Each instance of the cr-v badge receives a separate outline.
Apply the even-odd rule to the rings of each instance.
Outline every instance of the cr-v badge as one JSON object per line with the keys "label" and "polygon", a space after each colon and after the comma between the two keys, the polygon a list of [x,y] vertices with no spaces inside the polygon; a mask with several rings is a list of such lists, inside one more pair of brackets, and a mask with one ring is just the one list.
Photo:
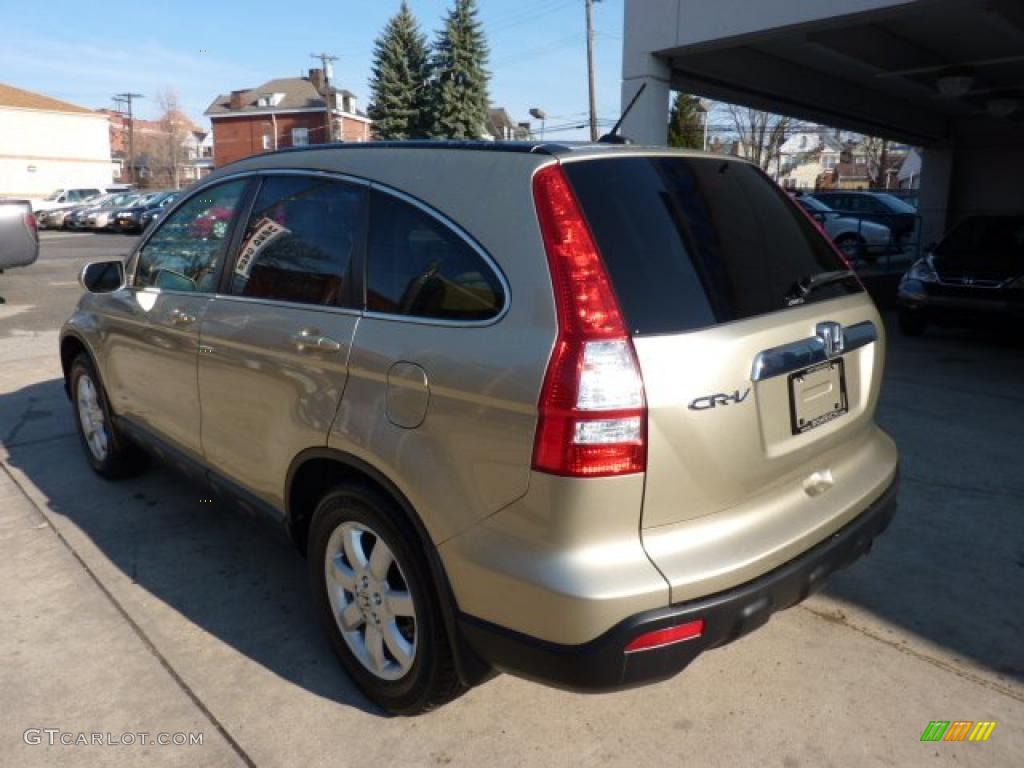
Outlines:
{"label": "cr-v badge", "polygon": [[749,387],[741,393],[739,389],[730,394],[721,393],[699,397],[690,402],[688,406],[689,410],[704,410],[714,408],[720,405],[738,404],[744,401],[748,396],[750,392]]}

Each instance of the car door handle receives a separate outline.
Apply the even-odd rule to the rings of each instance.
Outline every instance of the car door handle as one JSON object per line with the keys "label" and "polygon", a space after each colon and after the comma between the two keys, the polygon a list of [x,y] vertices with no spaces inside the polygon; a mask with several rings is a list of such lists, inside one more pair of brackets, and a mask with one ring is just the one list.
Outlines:
{"label": "car door handle", "polygon": [[175,308],[170,311],[169,316],[171,323],[178,326],[190,325],[196,322],[196,316],[187,312],[180,308]]}
{"label": "car door handle", "polygon": [[329,337],[320,334],[318,330],[314,329],[305,329],[300,332],[292,336],[291,340],[296,349],[301,352],[310,351],[333,352],[339,352],[341,349],[341,344],[337,341]]}

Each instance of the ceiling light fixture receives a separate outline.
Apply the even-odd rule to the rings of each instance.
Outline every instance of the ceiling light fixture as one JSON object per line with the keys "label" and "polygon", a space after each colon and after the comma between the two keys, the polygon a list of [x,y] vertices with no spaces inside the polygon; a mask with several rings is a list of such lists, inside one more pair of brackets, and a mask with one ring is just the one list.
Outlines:
{"label": "ceiling light fixture", "polygon": [[944,96],[950,98],[960,98],[967,94],[975,83],[975,77],[971,74],[963,72],[950,72],[937,77],[936,84],[939,92]]}
{"label": "ceiling light fixture", "polygon": [[988,112],[992,117],[999,118],[1007,118],[1016,112],[1021,106],[1021,99],[1014,97],[997,97],[988,100],[986,104]]}

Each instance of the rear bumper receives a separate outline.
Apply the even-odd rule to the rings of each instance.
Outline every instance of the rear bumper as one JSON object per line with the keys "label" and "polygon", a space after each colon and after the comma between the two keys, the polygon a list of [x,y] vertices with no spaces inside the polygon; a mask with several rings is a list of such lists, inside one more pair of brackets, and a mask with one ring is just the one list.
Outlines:
{"label": "rear bumper", "polygon": [[[678,673],[703,651],[727,644],[763,625],[774,612],[790,607],[821,588],[830,574],[846,566],[868,552],[874,539],[885,530],[895,514],[898,474],[884,492],[860,515],[822,542],[787,563],[747,583],[710,596],[640,613],[625,619],[592,641],[578,645],[564,645],[540,640],[464,614],[459,619],[462,635],[474,651],[498,670],[569,690],[597,692],[626,688],[668,678]],[[705,621],[702,636],[671,645],[628,654],[623,651],[626,645],[638,636],[651,631],[699,620]]]}

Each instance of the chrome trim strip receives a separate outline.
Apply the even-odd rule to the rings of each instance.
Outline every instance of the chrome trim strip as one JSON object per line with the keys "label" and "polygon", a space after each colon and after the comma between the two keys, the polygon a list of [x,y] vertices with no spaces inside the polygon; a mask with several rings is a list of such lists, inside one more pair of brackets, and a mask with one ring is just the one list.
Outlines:
{"label": "chrome trim strip", "polygon": [[[762,351],[754,359],[751,371],[751,381],[761,381],[808,367],[828,359],[824,341],[816,336]],[[838,356],[875,342],[878,338],[877,328],[872,321],[865,321],[843,329],[844,351]]]}
{"label": "chrome trim strip", "polygon": [[844,329],[844,343],[845,351],[850,351],[865,346],[878,340],[878,332],[873,322],[869,321],[866,321],[850,326]]}
{"label": "chrome trim strip", "polygon": [[262,297],[239,296],[221,293],[215,293],[212,298],[221,302],[244,303],[307,311],[320,312],[358,317],[362,316],[362,312],[355,308],[319,304],[295,302]]}

